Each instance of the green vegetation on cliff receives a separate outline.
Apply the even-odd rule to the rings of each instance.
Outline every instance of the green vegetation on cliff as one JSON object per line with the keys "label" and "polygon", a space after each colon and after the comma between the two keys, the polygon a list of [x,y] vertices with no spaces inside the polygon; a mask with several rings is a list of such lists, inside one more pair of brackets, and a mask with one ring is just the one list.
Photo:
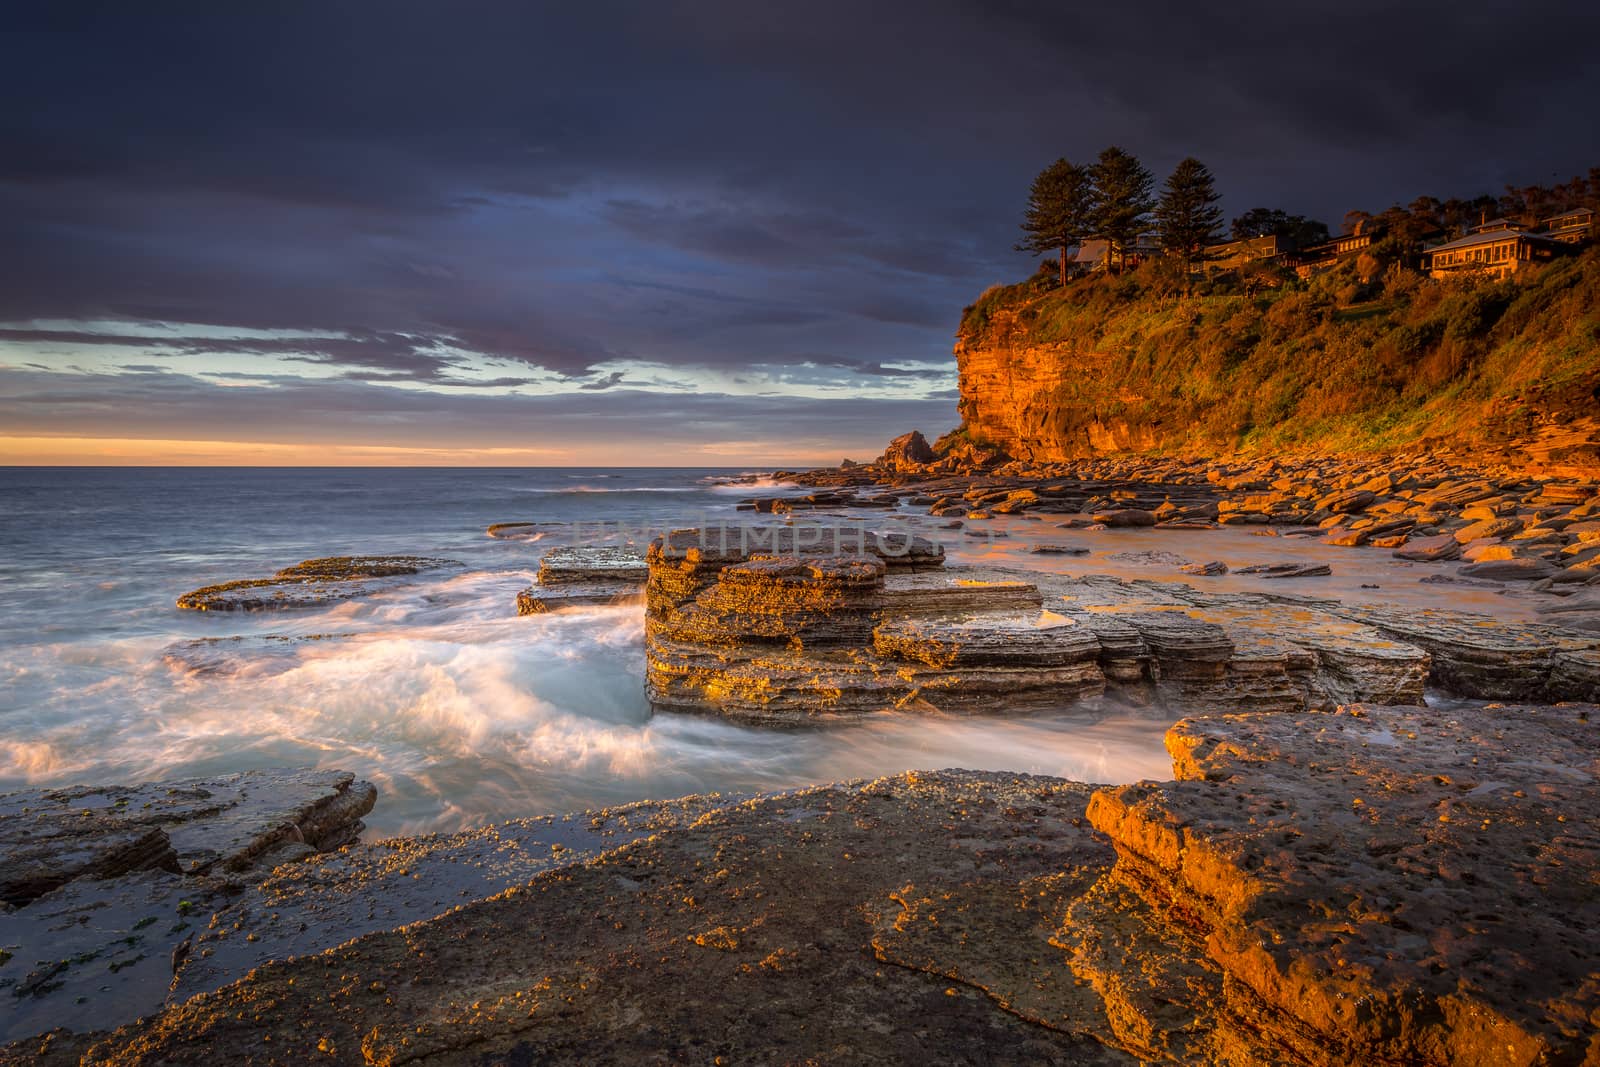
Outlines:
{"label": "green vegetation on cliff", "polygon": [[1184,297],[1185,274],[1169,260],[1152,260],[1125,277],[1094,275],[1057,287],[1048,268],[1022,284],[991,288],[963,313],[957,352],[961,365],[963,427],[972,439],[1000,444],[1016,454],[1045,460],[1107,450],[1108,426],[1116,447],[1203,454],[1262,449],[1290,451],[1386,451],[1429,440],[1503,443],[1595,417],[1600,408],[1600,248],[1503,281],[1472,277],[1434,282],[1409,269],[1381,245],[1307,281],[1270,266],[1215,276]]}

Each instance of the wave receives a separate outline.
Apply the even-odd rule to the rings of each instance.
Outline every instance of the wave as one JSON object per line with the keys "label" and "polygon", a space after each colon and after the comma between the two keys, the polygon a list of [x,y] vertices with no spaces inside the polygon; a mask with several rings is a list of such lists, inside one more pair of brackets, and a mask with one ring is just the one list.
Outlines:
{"label": "wave", "polygon": [[581,485],[570,487],[514,487],[510,491],[518,493],[540,495],[626,494],[635,493],[693,493],[705,491],[697,487],[612,487]]}
{"label": "wave", "polygon": [[805,487],[788,482],[774,480],[768,477],[758,477],[745,480],[714,482],[708,486],[709,492],[721,494],[748,494],[753,491],[776,492],[780,494],[784,492],[802,493],[812,491]]}

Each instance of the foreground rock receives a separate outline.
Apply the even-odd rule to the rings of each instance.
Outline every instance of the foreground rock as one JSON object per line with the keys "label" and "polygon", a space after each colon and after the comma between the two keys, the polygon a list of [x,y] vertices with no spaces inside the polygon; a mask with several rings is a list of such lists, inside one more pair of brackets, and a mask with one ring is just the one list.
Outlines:
{"label": "foreground rock", "polygon": [[394,579],[416,575],[422,572],[461,566],[457,561],[415,556],[354,556],[311,559],[281,570],[269,578],[236,580],[196,589],[177,598],[178,608],[201,611],[254,611],[318,607],[393,587]]}
{"label": "foreground rock", "polygon": [[252,875],[282,861],[354,842],[377,796],[374,787],[342,771],[253,771],[131,787],[110,786],[28,791],[0,796],[0,966],[0,992],[11,1006],[0,1018],[0,1039],[17,1038],[84,1015],[86,1003],[101,1018],[130,1018],[159,1007],[176,959],[215,904]]}
{"label": "foreground rock", "polygon": [[[1366,705],[1301,716],[1204,716],[1182,722],[1168,734],[1178,782],[1099,788],[1033,776],[938,771],[818,788],[664,815],[654,835],[533,876],[525,885],[398,930],[370,933],[324,952],[259,967],[232,984],[108,1035],[64,1035],[11,1047],[18,1062],[115,1064],[285,1062],[460,1064],[634,1062],[875,1062],[1520,1065],[1593,1062],[1600,913],[1592,888],[1600,862],[1600,731],[1593,706],[1438,709]],[[287,911],[318,891],[315,878],[293,881],[273,906]]]}
{"label": "foreground rock", "polygon": [[1600,963],[1600,900],[1593,891],[1600,864],[1600,708],[1574,705],[1448,710],[1354,706],[1306,723],[1280,717],[1202,717],[1180,723],[1167,737],[1180,783],[1101,790],[1089,805],[1089,818],[1117,847],[1116,876],[1142,904],[1141,920],[1203,949],[1208,970],[1220,978],[1216,1025],[1225,1049],[1236,1034],[1263,1037],[1288,1059],[1313,1063],[1592,1063],[1600,1053],[1600,989],[1593,980]]}
{"label": "foreground rock", "polygon": [[[99,1039],[64,1038],[12,1047],[18,1060],[127,1065],[237,1062],[454,1064],[644,1062],[966,1062],[1131,1064],[1133,1059],[1083,1033],[1041,1026],[1008,1010],[982,987],[878,960],[872,946],[877,932],[894,927],[904,897],[993,884],[1020,902],[1035,879],[1047,884],[1065,869],[1103,870],[1113,855],[1082,821],[1087,786],[1024,776],[943,773],[805,790],[709,811],[691,824],[535,877],[524,886],[400,930],[370,934],[322,954],[262,966],[238,982]],[[1036,950],[1050,955],[1048,913],[1018,912],[1015,902],[1007,910],[1037,927]]]}
{"label": "foreground rock", "polygon": [[167,999],[172,1004],[227,985],[265,962],[327,950],[358,936],[426,920],[525,882],[546,871],[587,861],[604,852],[666,830],[688,826],[706,813],[737,802],[737,797],[711,794],[674,800],[645,802],[565,815],[518,819],[457,833],[404,837],[357,844],[278,866],[225,901],[177,962]]}

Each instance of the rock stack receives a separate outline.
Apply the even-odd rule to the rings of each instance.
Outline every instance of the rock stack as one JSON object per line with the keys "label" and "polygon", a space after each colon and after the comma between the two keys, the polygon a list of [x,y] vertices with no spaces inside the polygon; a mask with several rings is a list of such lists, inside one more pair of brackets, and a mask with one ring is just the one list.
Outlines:
{"label": "rock stack", "polygon": [[922,701],[941,709],[1021,707],[1098,695],[1104,688],[1097,641],[1065,617],[1044,618],[1036,586],[1011,578],[990,579],[943,572],[943,550],[920,538],[834,530],[814,539],[805,528],[740,526],[676,532],[651,544],[646,595],[647,691],[653,705],[663,709],[705,711],[772,724],[803,722],[819,716],[860,714]]}

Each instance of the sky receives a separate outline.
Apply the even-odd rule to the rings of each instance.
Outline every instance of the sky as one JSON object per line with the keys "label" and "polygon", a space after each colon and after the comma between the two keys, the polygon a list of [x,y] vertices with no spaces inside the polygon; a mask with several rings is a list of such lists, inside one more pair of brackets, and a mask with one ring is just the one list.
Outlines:
{"label": "sky", "polygon": [[989,285],[1025,277],[1034,262],[1013,248],[1030,178],[1056,156],[1086,161],[1113,142],[1137,154],[1159,178],[1189,154],[1211,166],[1230,216],[1261,205],[1339,222],[1346,211],[1566,179],[1599,163],[1600,49],[1600,6],[1568,2],[1047,3],[1019,0],[986,3],[510,2],[43,3],[0,13],[0,396],[0,464],[211,464],[773,466],[872,458],[893,435],[918,427],[931,437],[957,425],[954,337],[961,310]]}

